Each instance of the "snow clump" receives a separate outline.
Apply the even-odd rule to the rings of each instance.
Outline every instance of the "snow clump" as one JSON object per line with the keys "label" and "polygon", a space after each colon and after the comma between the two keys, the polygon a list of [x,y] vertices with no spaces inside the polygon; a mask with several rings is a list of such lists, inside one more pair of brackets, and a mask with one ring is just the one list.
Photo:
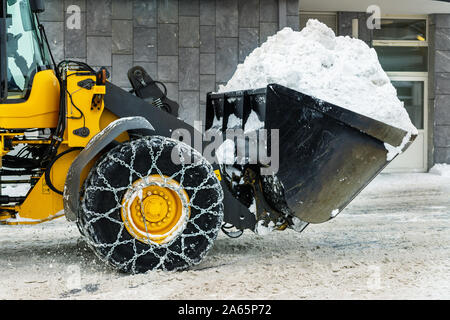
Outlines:
{"label": "snow clump", "polygon": [[272,36],[264,43],[253,51],[237,69],[235,73],[228,83],[219,87],[219,93],[233,91],[262,88],[272,83],[276,83],[350,110],[406,131],[410,134],[417,134],[417,130],[411,122],[408,114],[402,102],[398,99],[396,90],[391,83],[389,78],[380,65],[376,51],[363,41],[346,36],[336,36],[330,28],[317,20],[313,19],[308,21],[307,26],[300,32],[294,31],[290,28],[285,28]]}

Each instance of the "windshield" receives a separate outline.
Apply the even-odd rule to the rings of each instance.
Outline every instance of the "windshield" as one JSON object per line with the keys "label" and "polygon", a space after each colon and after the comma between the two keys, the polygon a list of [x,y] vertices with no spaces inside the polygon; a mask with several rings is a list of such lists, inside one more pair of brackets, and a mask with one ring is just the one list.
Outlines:
{"label": "windshield", "polygon": [[7,0],[7,59],[8,71],[7,75],[8,79],[8,99],[20,99],[25,97],[31,88],[31,81],[35,73],[50,66],[46,46],[42,45],[41,39],[37,30],[35,18],[32,14],[30,9],[28,0]]}

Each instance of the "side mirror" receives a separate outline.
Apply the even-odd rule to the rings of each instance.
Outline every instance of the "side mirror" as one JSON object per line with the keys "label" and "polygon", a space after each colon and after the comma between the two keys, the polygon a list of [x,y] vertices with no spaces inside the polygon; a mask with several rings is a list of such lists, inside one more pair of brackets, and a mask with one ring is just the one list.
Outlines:
{"label": "side mirror", "polygon": [[41,13],[45,11],[45,4],[44,0],[30,0],[30,7],[32,12],[35,13]]}

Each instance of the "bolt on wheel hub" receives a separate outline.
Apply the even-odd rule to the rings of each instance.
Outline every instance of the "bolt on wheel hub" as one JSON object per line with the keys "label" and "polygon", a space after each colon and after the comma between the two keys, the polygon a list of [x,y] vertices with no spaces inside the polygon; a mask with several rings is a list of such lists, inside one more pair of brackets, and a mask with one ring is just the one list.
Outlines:
{"label": "bolt on wheel hub", "polygon": [[140,241],[146,243],[152,242],[158,244],[167,243],[182,231],[187,220],[190,214],[190,210],[188,205],[189,197],[176,181],[165,176],[156,175],[152,175],[142,179],[137,180],[133,185],[126,193],[123,198],[121,212],[122,219],[128,232],[134,237]]}
{"label": "bolt on wheel hub", "polygon": [[[146,220],[152,222],[160,222],[161,218],[167,216],[169,211],[169,207],[164,198],[157,195],[153,195],[146,198],[143,202],[143,210],[145,214]],[[168,219],[163,219],[166,220]]]}

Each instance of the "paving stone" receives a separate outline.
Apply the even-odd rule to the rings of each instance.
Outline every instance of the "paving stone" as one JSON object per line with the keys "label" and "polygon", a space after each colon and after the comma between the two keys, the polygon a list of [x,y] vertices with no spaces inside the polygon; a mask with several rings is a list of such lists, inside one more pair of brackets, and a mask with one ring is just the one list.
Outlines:
{"label": "paving stone", "polygon": [[287,11],[287,15],[296,16],[300,15],[299,14],[299,0],[286,0]]}
{"label": "paving stone", "polygon": [[56,61],[58,62],[64,59],[65,54],[64,41],[64,22],[42,22],[46,31],[51,50]]}
{"label": "paving stone", "polygon": [[167,82],[177,82],[178,80],[178,57],[176,56],[158,56],[158,78],[160,81]]}
{"label": "paving stone", "polygon": [[215,32],[215,26],[200,26],[200,52],[203,53],[215,53],[215,39],[216,41]]}
{"label": "paving stone", "polygon": [[434,17],[434,22],[436,26],[436,28],[450,28],[450,15],[448,14],[435,14]]}
{"label": "paving stone", "polygon": [[133,54],[133,24],[131,20],[112,20],[112,54]]}
{"label": "paving stone", "polygon": [[178,55],[178,43],[179,45],[178,36],[178,24],[158,24],[158,55]]}
{"label": "paving stone", "polygon": [[194,16],[198,17],[199,15],[199,0],[182,0],[180,1],[179,2],[179,16]]}
{"label": "paving stone", "polygon": [[110,36],[112,27],[111,24],[112,8],[112,4],[111,0],[98,0],[94,1],[88,1],[86,13],[87,13],[87,36]]}
{"label": "paving stone", "polygon": [[238,61],[238,38],[216,38],[216,82],[227,82],[235,72]]}
{"label": "paving stone", "polygon": [[278,7],[278,0],[260,0],[260,21],[263,22],[278,22],[278,14],[279,16]]}
{"label": "paving stone", "polygon": [[158,0],[158,22],[161,23],[178,23],[178,0]]}
{"label": "paving stone", "polygon": [[199,47],[200,45],[199,17],[185,17],[179,16],[179,47]]}
{"label": "paving stone", "polygon": [[172,100],[178,103],[179,99],[178,88],[178,83],[173,83],[165,82],[164,85],[166,86],[167,90],[167,97]]}
{"label": "paving stone", "polygon": [[278,29],[278,24],[276,23],[267,23],[264,22],[260,23],[260,36],[259,38],[260,44],[264,43],[267,39],[268,37],[273,35],[277,33]]}
{"label": "paving stone", "polygon": [[43,13],[39,14],[39,18],[41,22],[44,21],[59,22],[63,22],[64,20],[64,10],[65,12],[64,2],[60,0],[47,0],[45,3],[45,10]]}
{"label": "paving stone", "polygon": [[189,124],[193,126],[194,125],[194,121],[198,121],[200,119],[199,112],[200,105],[199,100],[199,91],[179,91],[179,102],[180,106],[179,113],[179,117]]}
{"label": "paving stone", "polygon": [[434,146],[437,147],[441,147],[450,148],[450,126],[440,125],[434,127]]}
{"label": "paving stone", "polygon": [[179,91],[186,91],[199,90],[199,48],[179,48]]}
{"label": "paving stone", "polygon": [[216,12],[215,7],[216,9],[216,1],[210,0],[200,0],[200,25],[215,25],[216,17],[215,19]]}
{"label": "paving stone", "polygon": [[434,150],[434,162],[437,163],[450,163],[450,148],[445,148],[435,147]]}
{"label": "paving stone", "polygon": [[450,125],[450,95],[436,95],[434,102],[434,113],[435,125]]}
{"label": "paving stone", "polygon": [[216,37],[238,37],[238,5],[237,0],[224,0],[222,1],[216,1]]}
{"label": "paving stone", "polygon": [[129,87],[130,85],[127,74],[129,69],[132,67],[133,61],[133,55],[113,55],[112,60],[112,66],[113,72],[112,77],[112,81],[114,84],[123,88]]}
{"label": "paving stone", "polygon": [[92,66],[112,66],[112,61],[111,57],[112,53],[111,42],[111,37],[99,37],[87,36],[87,63]]}
{"label": "paving stone", "polygon": [[157,4],[156,0],[134,0],[133,4],[133,8],[134,26],[137,27],[156,28],[157,24]]}
{"label": "paving stone", "polygon": [[299,31],[300,27],[299,26],[299,16],[287,16],[286,18],[287,23],[287,27],[289,27],[293,29],[295,31]]}
{"label": "paving stone", "polygon": [[450,72],[450,51],[446,51],[436,50],[435,53],[435,72]]}
{"label": "paving stone", "polygon": [[133,1],[131,0],[112,0],[112,19],[123,19],[132,20],[133,18]]}
{"label": "paving stone", "polygon": [[157,62],[157,33],[156,28],[134,28],[134,61],[153,62]]}
{"label": "paving stone", "polygon": [[[202,104],[206,103],[207,93],[216,91],[215,90],[215,76],[213,75],[200,75],[200,103]],[[201,120],[202,118],[204,122],[204,120],[202,117]]]}
{"label": "paving stone", "polygon": [[239,27],[253,27],[258,28],[260,20],[260,12],[259,8],[260,2],[259,0],[239,0],[238,4],[239,16]]}
{"label": "paving stone", "polygon": [[248,55],[256,48],[258,47],[259,43],[259,29],[257,28],[240,28],[239,31],[239,62],[243,62]]}
{"label": "paving stone", "polygon": [[215,54],[211,54],[209,53],[205,54],[201,53],[200,56],[200,74],[205,75],[214,75],[215,73]]}

